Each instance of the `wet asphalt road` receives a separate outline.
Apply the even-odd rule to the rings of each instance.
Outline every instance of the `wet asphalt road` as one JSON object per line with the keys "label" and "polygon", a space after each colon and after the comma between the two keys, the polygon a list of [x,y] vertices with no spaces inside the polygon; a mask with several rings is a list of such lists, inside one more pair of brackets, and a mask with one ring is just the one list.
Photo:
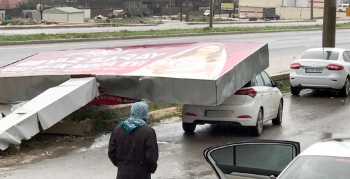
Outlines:
{"label": "wet asphalt road", "polygon": [[[200,178],[207,179],[216,177],[213,171],[207,162],[203,158],[202,151],[209,146],[225,142],[245,140],[271,139],[278,140],[289,140],[301,142],[301,150],[320,140],[335,137],[341,137],[350,136],[350,122],[349,118],[350,102],[349,98],[344,98],[338,97],[333,91],[320,91],[304,90],[301,96],[292,96],[289,94],[284,94],[284,111],[283,122],[281,126],[273,126],[271,122],[264,123],[264,134],[260,137],[251,137],[249,130],[241,128],[235,128],[231,126],[209,125],[198,126],[194,134],[190,135],[186,135],[182,130],[180,118],[173,118],[153,126],[156,131],[159,143],[160,156],[158,169],[152,178],[167,179]],[[73,178],[79,179],[80,178],[88,179],[97,178],[114,178],[117,171],[110,162],[107,156],[107,146],[109,134],[98,137],[92,146],[82,149],[78,149],[67,155],[60,157],[46,160],[32,164],[20,165],[13,168],[0,168],[0,175],[7,179],[16,179],[20,178],[33,179],[48,178],[52,179]]]}

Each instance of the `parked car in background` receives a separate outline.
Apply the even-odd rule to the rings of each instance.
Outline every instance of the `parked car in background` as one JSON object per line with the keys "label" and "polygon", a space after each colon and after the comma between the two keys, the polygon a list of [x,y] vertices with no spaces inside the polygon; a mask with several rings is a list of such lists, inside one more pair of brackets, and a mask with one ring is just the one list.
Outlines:
{"label": "parked car in background", "polygon": [[350,7],[349,6],[349,4],[340,4],[339,6],[338,4],[337,11],[342,12],[346,12],[346,8]]}
{"label": "parked car in background", "polygon": [[252,80],[221,104],[216,106],[183,105],[182,112],[182,127],[185,132],[194,132],[197,124],[220,124],[225,123],[234,124],[238,126],[249,126],[254,136],[261,136],[263,129],[263,124],[271,119],[273,124],[278,125],[282,123],[283,105],[283,100],[281,91],[278,89],[283,85],[279,82],[273,82],[265,71],[261,73],[252,79]]}
{"label": "parked car in background", "polygon": [[240,13],[239,16],[240,19],[248,19],[248,17],[247,13]]}
{"label": "parked car in background", "polygon": [[233,18],[239,18],[239,14],[233,14]]}
{"label": "parked car in background", "polygon": [[268,14],[265,16],[263,16],[263,19],[276,20],[280,20],[280,16],[275,14]]}
{"label": "parked car in background", "polygon": [[[209,16],[210,14],[210,10],[205,10],[204,12],[204,16]],[[214,11],[213,13],[213,18],[214,16]]]}
{"label": "parked car in background", "polygon": [[283,179],[331,179],[329,178],[344,179],[349,178],[350,174],[350,138],[339,138],[337,139],[330,139],[321,141],[312,145],[300,154],[300,143],[292,141],[279,141],[275,140],[257,141],[236,142],[218,145],[210,147],[204,150],[203,154],[206,160],[214,169],[219,179],[244,178],[258,178]]}
{"label": "parked car in background", "polygon": [[294,61],[290,66],[290,75],[291,93],[294,95],[299,95],[300,91],[307,88],[312,89],[334,89],[339,90],[341,96],[345,97],[349,95],[350,87],[350,51],[346,49],[334,48],[314,48],[306,51],[300,56],[298,60]]}

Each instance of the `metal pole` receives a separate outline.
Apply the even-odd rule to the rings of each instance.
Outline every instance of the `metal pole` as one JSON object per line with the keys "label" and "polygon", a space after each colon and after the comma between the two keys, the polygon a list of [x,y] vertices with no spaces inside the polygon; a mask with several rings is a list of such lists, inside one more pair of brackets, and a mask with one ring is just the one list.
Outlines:
{"label": "metal pole", "polygon": [[181,13],[180,14],[180,22],[182,22],[183,14],[183,0],[181,0],[181,4],[180,9]]}
{"label": "metal pole", "polygon": [[324,3],[324,10],[323,27],[322,46],[323,47],[335,47],[335,41],[336,23],[336,0],[325,0]]}
{"label": "metal pole", "polygon": [[309,19],[313,20],[313,0],[311,0],[311,18]]}
{"label": "metal pole", "polygon": [[189,22],[189,0],[186,0],[186,22]]}
{"label": "metal pole", "polygon": [[[43,8],[41,8],[40,9],[41,20],[43,20],[42,17],[42,13],[43,9],[42,11]],[[39,2],[40,6],[42,6],[43,7],[42,2],[41,0]]]}
{"label": "metal pole", "polygon": [[169,0],[169,17],[171,17],[171,0]]}
{"label": "metal pole", "polygon": [[213,28],[213,0],[210,0],[210,14],[209,27],[212,28]]}

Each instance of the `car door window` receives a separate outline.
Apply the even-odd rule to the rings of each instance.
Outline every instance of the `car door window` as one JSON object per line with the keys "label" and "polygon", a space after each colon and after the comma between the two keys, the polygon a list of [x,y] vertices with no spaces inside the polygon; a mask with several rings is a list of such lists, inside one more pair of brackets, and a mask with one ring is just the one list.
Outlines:
{"label": "car door window", "polygon": [[261,75],[264,81],[266,87],[267,86],[272,86],[272,83],[270,77],[265,73],[267,72],[262,72]]}
{"label": "car door window", "polygon": [[345,57],[346,55],[348,60],[345,61],[350,62],[350,51],[347,51],[344,53]]}
{"label": "car door window", "polygon": [[213,151],[209,154],[215,162],[215,165],[227,176],[233,173],[247,173],[261,175],[273,175],[277,176],[293,159],[295,155],[293,146],[287,145],[263,144],[257,144],[253,145],[241,145],[225,147]]}
{"label": "car door window", "polygon": [[344,61],[349,62],[350,62],[350,57],[348,52],[346,50],[343,54],[343,57]]}
{"label": "car door window", "polygon": [[[213,152],[211,154],[218,166],[224,169],[227,169],[225,173],[229,173],[228,170],[229,168],[233,169],[234,167],[255,168],[277,172],[281,172],[289,163],[289,162],[293,160],[293,147],[286,145],[271,145],[267,144],[263,145],[235,146],[220,149]],[[260,151],[258,153],[253,151]]]}
{"label": "car door window", "polygon": [[255,77],[256,81],[256,86],[264,86],[264,82],[260,74]]}

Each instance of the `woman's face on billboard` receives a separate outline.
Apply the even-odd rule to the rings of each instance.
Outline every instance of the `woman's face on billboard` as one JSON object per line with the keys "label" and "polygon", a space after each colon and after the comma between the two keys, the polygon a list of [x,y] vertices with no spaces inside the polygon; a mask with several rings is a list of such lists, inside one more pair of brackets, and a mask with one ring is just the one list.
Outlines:
{"label": "woman's face on billboard", "polygon": [[217,45],[208,45],[204,46],[198,49],[198,52],[204,54],[209,54],[217,52],[221,50],[221,48]]}

